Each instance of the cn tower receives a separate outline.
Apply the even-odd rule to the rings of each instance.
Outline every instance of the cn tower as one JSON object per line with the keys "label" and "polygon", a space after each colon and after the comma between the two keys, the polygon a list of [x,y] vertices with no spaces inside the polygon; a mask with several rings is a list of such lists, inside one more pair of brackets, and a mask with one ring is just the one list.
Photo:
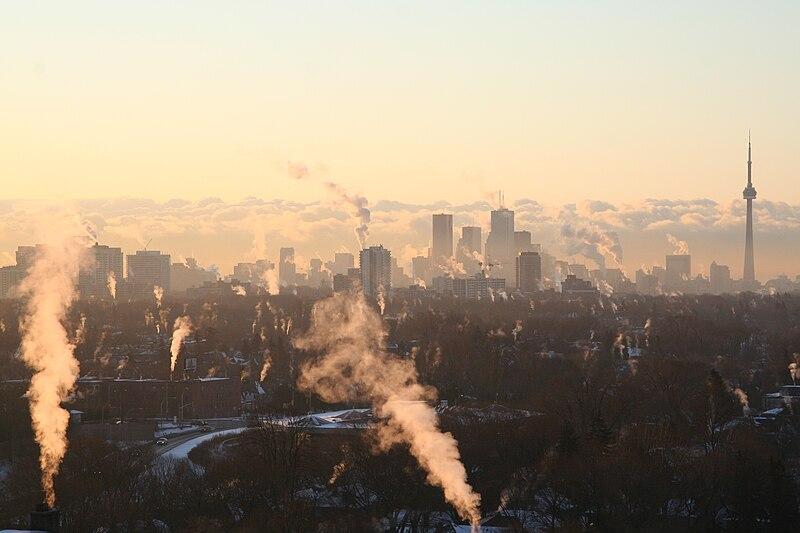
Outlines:
{"label": "cn tower", "polygon": [[753,232],[753,201],[756,197],[757,193],[752,183],[752,166],[750,137],[748,133],[748,150],[747,173],[747,186],[743,191],[743,197],[747,202],[746,237],[743,276],[743,284],[746,289],[754,289],[756,284],[754,265]]}

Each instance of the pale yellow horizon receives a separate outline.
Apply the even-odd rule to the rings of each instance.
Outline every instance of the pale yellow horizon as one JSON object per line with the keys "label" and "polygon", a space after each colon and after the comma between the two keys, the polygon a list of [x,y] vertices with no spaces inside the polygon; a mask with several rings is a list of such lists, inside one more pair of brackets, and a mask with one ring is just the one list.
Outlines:
{"label": "pale yellow horizon", "polygon": [[[798,38],[796,30],[800,9],[796,3],[671,3],[667,5],[615,2],[567,5],[553,2],[492,4],[442,3],[349,3],[271,4],[194,2],[190,3],[14,2],[5,5],[0,27],[0,170],[5,180],[0,198],[67,199],[129,197],[237,200],[249,196],[309,201],[326,196],[321,182],[331,180],[369,198],[421,203],[442,200],[457,204],[483,199],[502,188],[509,198],[533,198],[549,205],[593,199],[623,202],[649,198],[710,198],[721,202],[739,198],[744,185],[747,129],[753,130],[755,184],[761,198],[797,204],[800,200],[796,179],[800,163]],[[292,179],[289,166],[308,168],[305,179]]]}

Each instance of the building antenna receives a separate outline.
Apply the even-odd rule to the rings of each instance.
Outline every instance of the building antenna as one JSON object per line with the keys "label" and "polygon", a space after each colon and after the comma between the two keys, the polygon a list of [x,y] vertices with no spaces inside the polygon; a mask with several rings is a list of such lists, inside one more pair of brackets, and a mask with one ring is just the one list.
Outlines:
{"label": "building antenna", "polygon": [[144,251],[147,251],[147,249],[149,245],[152,241],[152,238],[148,240],[144,247]]}

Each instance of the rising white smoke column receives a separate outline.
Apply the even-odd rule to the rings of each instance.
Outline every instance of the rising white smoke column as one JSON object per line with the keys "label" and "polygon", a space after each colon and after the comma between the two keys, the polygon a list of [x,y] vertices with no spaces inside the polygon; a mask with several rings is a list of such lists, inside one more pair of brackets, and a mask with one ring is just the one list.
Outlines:
{"label": "rising white smoke column", "polygon": [[270,295],[275,295],[279,294],[280,290],[278,275],[276,269],[271,268],[264,271],[262,275],[262,279],[264,280],[267,291]]}
{"label": "rising white smoke column", "polygon": [[560,236],[566,239],[566,251],[570,254],[580,254],[593,261],[601,268],[605,267],[605,259],[606,255],[610,256],[619,269],[624,270],[622,263],[623,257],[623,250],[617,233],[597,227],[575,227],[569,223],[563,223]]}
{"label": "rising white smoke column", "polygon": [[22,334],[21,347],[22,359],[34,372],[27,394],[35,437],[40,449],[40,465],[42,473],[42,483],[47,503],[51,507],[55,504],[54,477],[58,472],[68,444],[66,433],[70,414],[60,406],[73,389],[79,373],[79,365],[74,356],[74,346],[69,342],[67,332],[61,322],[75,297],[75,283],[78,275],[82,246],[72,239],[66,239],[61,242],[43,247],[39,252],[20,288],[21,294],[28,299],[20,325]]}
{"label": "rising white smoke column", "polygon": [[261,382],[265,381],[267,377],[272,364],[272,358],[270,353],[268,349],[264,351],[262,367],[260,373],[260,380]]}
{"label": "rising white smoke column", "polygon": [[157,307],[160,309],[162,305],[162,300],[164,292],[162,287],[156,285],[153,289],[153,293],[157,303]]}
{"label": "rising white smoke column", "polygon": [[368,202],[365,197],[357,195],[350,195],[341,185],[331,182],[327,182],[326,187],[335,194],[340,201],[350,207],[352,216],[357,219],[359,223],[354,230],[361,249],[366,246],[371,216],[370,210],[368,208]]}
{"label": "rising white smoke column", "polygon": [[425,401],[435,399],[436,391],[419,383],[417,373],[412,361],[395,357],[386,352],[384,322],[360,294],[347,294],[341,293],[316,303],[313,310],[311,327],[306,335],[294,341],[296,348],[321,352],[321,357],[303,367],[297,384],[301,389],[315,392],[326,402],[371,401],[377,415],[385,420],[379,435],[381,446],[387,449],[398,442],[407,443],[420,464],[427,472],[429,483],[442,487],[446,499],[455,507],[460,516],[476,524],[480,518],[480,497],[467,482],[466,470],[461,462],[457,443],[451,434],[439,431],[437,413]]}
{"label": "rising white smoke column", "polygon": [[117,283],[116,278],[114,271],[109,271],[107,279],[107,285],[109,292],[112,297],[112,299],[116,299],[116,287]]}
{"label": "rising white smoke column", "polygon": [[380,315],[384,315],[385,312],[386,302],[383,285],[380,285],[377,297],[377,301],[380,311]]}
{"label": "rising white smoke column", "polygon": [[179,356],[183,340],[191,333],[193,326],[190,316],[180,316],[176,318],[173,329],[173,333],[170,350],[171,356],[171,372],[174,372],[178,357]]}
{"label": "rising white smoke column", "polygon": [[517,319],[514,329],[512,330],[512,334],[515,341],[516,341],[523,328],[522,325],[522,321],[518,320]]}

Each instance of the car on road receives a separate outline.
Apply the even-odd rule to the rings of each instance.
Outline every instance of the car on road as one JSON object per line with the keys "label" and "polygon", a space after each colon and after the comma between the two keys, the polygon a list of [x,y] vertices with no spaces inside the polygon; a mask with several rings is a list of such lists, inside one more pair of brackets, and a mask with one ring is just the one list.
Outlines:
{"label": "car on road", "polygon": [[156,439],[155,444],[158,445],[166,445],[167,443],[167,439],[163,437],[161,438]]}

